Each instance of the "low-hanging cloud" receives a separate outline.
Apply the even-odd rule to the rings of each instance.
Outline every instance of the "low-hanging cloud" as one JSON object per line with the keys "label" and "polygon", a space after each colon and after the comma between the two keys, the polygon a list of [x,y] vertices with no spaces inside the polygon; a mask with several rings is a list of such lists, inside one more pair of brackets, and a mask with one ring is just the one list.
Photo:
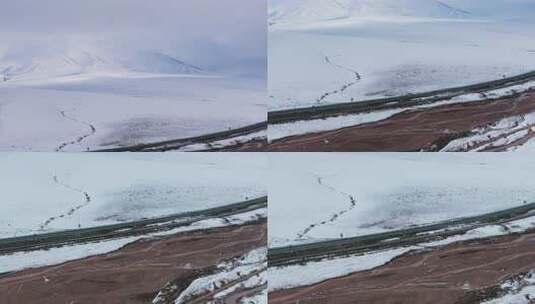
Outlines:
{"label": "low-hanging cloud", "polygon": [[61,47],[72,45],[95,44],[107,47],[116,47],[131,49],[154,49],[162,51],[208,69],[227,71],[243,71],[259,75],[264,73],[266,57],[266,0],[94,0],[90,1],[76,0],[49,0],[45,1],[29,0],[0,0],[0,47],[5,49],[15,45],[21,46],[51,45]]}

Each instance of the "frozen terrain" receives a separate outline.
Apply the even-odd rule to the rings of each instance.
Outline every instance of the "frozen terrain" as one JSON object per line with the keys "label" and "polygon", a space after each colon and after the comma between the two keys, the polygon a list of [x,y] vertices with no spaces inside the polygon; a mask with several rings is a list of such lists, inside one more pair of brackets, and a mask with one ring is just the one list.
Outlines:
{"label": "frozen terrain", "polygon": [[[533,40],[533,8],[512,10],[496,8],[492,11],[483,10],[485,0],[472,3],[468,1],[386,0],[348,0],[340,1],[320,0],[282,1],[272,0],[269,9],[269,110],[373,99],[478,83],[523,73],[534,69],[535,47]],[[521,17],[509,18],[514,12],[522,12]],[[507,1],[497,1],[504,5]]]}
{"label": "frozen terrain", "polygon": [[[237,290],[244,289],[260,288],[267,285],[267,247],[261,247],[251,251],[245,255],[238,258],[234,261],[227,262],[217,265],[218,271],[214,274],[194,280],[178,297],[174,303],[179,304],[189,303],[197,297],[206,293],[215,292],[219,287],[228,286],[223,291],[219,291],[213,296],[214,302],[222,301],[225,296]],[[256,296],[258,302],[252,302],[257,304],[267,303],[267,295],[263,292]],[[159,304],[158,297],[153,300],[153,304]],[[246,304],[251,302],[244,301]]]}
{"label": "frozen terrain", "polygon": [[266,121],[266,10],[264,1],[221,0],[216,2],[203,0],[192,3],[170,0],[162,0],[156,5],[140,0],[129,1],[127,5],[121,0],[97,0],[77,3],[60,0],[15,2],[2,0],[0,14],[0,151],[72,151],[105,150],[128,147],[141,144],[152,144],[222,132]]}
{"label": "frozen terrain", "polygon": [[532,303],[535,298],[534,296],[535,292],[535,270],[532,270],[514,279],[513,278],[509,279],[500,286],[504,290],[508,292],[504,295],[493,300],[486,301],[482,304],[528,304]]}
{"label": "frozen terrain", "polygon": [[308,23],[346,19],[397,18],[465,18],[470,17],[471,13],[448,5],[444,2],[433,0],[377,0],[373,1],[363,0],[341,0],[336,1],[328,0],[303,0],[299,1],[293,0],[288,1],[272,0],[269,14],[270,24],[291,24]]}
{"label": "frozen terrain", "polygon": [[[423,252],[439,248],[446,245],[462,241],[482,239],[514,233],[524,232],[535,228],[535,217],[532,216],[521,220],[513,221],[500,225],[490,225],[470,230],[464,234],[450,237],[439,241],[417,244],[410,246],[380,251],[373,251],[360,255],[342,257],[333,259],[324,259],[320,261],[303,264],[298,264],[285,267],[271,267],[269,270],[270,281],[269,282],[269,290],[272,291],[289,288],[314,284],[334,278],[348,275],[356,272],[368,270],[381,266],[406,253],[412,251],[419,251]],[[506,299],[515,297],[512,295],[507,295],[503,300],[489,303],[508,303]],[[514,294],[521,289],[519,285],[515,288],[511,288]],[[531,286],[525,290],[526,293],[533,288]]]}
{"label": "frozen terrain", "polygon": [[0,55],[0,149],[11,151],[85,151],[169,140],[195,136],[242,127],[266,120],[265,113],[265,82],[259,79],[224,75],[207,71],[160,52],[137,51],[117,54],[113,51],[89,48],[45,51],[28,54],[15,50]]}
{"label": "frozen terrain", "polygon": [[194,155],[131,154],[127,155],[110,154],[86,155],[69,154],[61,155],[42,153],[5,153],[0,155],[0,181],[3,189],[0,195],[0,238],[33,234],[69,229],[84,228],[161,216],[187,211],[199,210],[241,201],[265,195],[267,191],[264,185],[265,159],[263,155],[250,155],[244,159],[242,154],[211,155],[202,153]]}
{"label": "frozen terrain", "polygon": [[253,222],[261,218],[265,218],[268,211],[264,209],[254,211],[223,218],[217,218],[199,221],[189,226],[174,229],[169,231],[149,234],[150,235],[128,237],[90,243],[78,244],[41,250],[22,252],[4,255],[0,255],[0,273],[4,273],[18,271],[28,268],[35,268],[49,265],[53,265],[97,255],[115,251],[129,244],[139,240],[172,235],[180,233],[225,227],[231,225],[238,225]]}
{"label": "frozen terrain", "polygon": [[[503,98],[511,98],[517,94],[527,92],[535,88],[535,81],[529,81],[519,85],[514,85],[506,88],[490,90],[478,93],[468,93],[449,98],[427,105],[422,105],[385,110],[373,111],[366,113],[352,114],[321,119],[295,121],[290,123],[274,124],[269,125],[268,132],[269,141],[272,141],[290,136],[306,134],[337,129],[345,127],[360,125],[388,119],[397,114],[405,111],[425,109],[435,107],[486,100],[495,100]],[[463,138],[455,140],[442,150],[449,152],[453,152],[463,149],[467,150],[479,142],[490,139],[526,126],[532,124],[531,114],[518,117],[510,117],[497,122],[495,126],[491,126],[487,129],[475,130],[476,135],[469,138]],[[512,126],[509,128],[503,128],[507,123]],[[529,145],[525,145],[524,149],[529,149]],[[493,132],[498,130],[502,132]],[[515,150],[520,147],[514,147]]]}
{"label": "frozen terrain", "polygon": [[322,240],[343,238],[400,229],[462,217],[477,215],[534,202],[535,198],[535,183],[532,178],[535,162],[528,154],[503,155],[447,154],[434,155],[415,153],[408,154],[398,153],[373,154],[361,153],[357,155],[324,153],[299,155],[285,154],[270,155],[271,167],[269,193],[269,247],[278,247]]}

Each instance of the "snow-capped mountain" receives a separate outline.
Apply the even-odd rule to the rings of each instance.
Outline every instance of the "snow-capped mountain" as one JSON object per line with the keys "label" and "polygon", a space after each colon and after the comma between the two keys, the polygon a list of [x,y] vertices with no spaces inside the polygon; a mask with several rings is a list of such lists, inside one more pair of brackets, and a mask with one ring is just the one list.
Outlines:
{"label": "snow-capped mountain", "polygon": [[469,12],[453,7],[443,2],[436,0],[271,0],[268,15],[270,24],[283,23],[301,23],[334,20],[348,18],[368,18],[401,17],[436,18],[465,18],[471,15]]}
{"label": "snow-capped mountain", "polygon": [[54,51],[7,52],[0,58],[0,76],[5,79],[24,79],[49,78],[90,73],[133,73],[182,74],[195,74],[202,73],[201,69],[165,54],[157,52],[129,52],[125,53],[82,49]]}
{"label": "snow-capped mountain", "polygon": [[158,52],[150,52],[146,51],[136,53],[130,56],[126,56],[117,60],[123,68],[133,71],[150,73],[171,74],[195,74],[202,73],[202,69],[193,65],[186,63],[171,56]]}

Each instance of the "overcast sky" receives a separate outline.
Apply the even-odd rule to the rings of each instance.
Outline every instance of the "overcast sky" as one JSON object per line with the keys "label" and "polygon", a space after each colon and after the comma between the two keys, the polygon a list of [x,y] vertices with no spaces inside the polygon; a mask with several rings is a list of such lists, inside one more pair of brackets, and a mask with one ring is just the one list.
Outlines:
{"label": "overcast sky", "polygon": [[449,4],[455,7],[469,11],[475,14],[484,16],[487,15],[494,17],[508,19],[516,17],[529,17],[533,18],[535,15],[535,0],[442,0],[442,2]]}
{"label": "overcast sky", "polygon": [[[498,19],[515,19],[519,18],[524,19],[531,19],[535,18],[535,0],[422,0],[431,2],[433,1],[442,3],[471,12],[476,16],[491,17]],[[383,1],[387,3],[397,3],[399,0],[344,0],[343,2],[364,3],[376,3],[380,5]],[[276,5],[292,3],[305,3],[310,0],[269,0],[270,5]],[[316,0],[319,1],[330,1],[328,0]],[[414,0],[416,4],[419,0]]]}
{"label": "overcast sky", "polygon": [[266,54],[266,0],[76,0],[0,0],[0,46],[4,48],[17,45],[36,47],[43,44],[66,46],[73,44],[95,44],[99,46],[160,50],[202,67],[221,71],[237,71],[262,75],[265,68]]}

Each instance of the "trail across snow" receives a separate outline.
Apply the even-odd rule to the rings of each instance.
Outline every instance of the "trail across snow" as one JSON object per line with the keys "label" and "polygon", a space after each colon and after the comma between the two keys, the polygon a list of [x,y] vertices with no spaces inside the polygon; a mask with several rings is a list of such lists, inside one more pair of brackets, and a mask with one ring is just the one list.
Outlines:
{"label": "trail across snow", "polygon": [[[200,136],[259,123],[266,120],[263,80],[221,76],[131,74],[117,75],[86,74],[58,79],[46,79],[39,83],[27,82],[17,82],[0,85],[0,119],[2,123],[0,130],[0,149],[7,151],[83,151],[107,149]],[[231,108],[241,109],[239,111],[227,111]]]}
{"label": "trail across snow", "polygon": [[83,202],[71,208],[65,213],[55,216],[49,218],[44,222],[40,226],[40,230],[45,230],[48,226],[51,223],[57,219],[62,218],[69,216],[72,216],[75,212],[91,203],[91,197],[87,192],[77,188],[75,188],[60,181],[57,175],[53,175],[53,182],[71,191],[79,193],[83,195]]}
{"label": "trail across snow", "polygon": [[336,192],[344,196],[348,197],[350,205],[348,207],[341,210],[333,214],[326,220],[322,220],[321,222],[315,223],[310,225],[302,231],[297,234],[298,239],[302,239],[312,230],[318,226],[327,224],[336,221],[339,217],[355,208],[356,206],[356,200],[354,196],[348,193],[339,190],[325,183],[323,178],[320,176],[312,173],[316,178],[319,185],[327,188],[334,192]]}
{"label": "trail across snow", "polygon": [[[487,1],[457,1],[452,8],[439,1],[423,0],[346,0],[342,1],[312,0],[293,1],[283,0],[271,0],[268,6],[269,66],[270,81],[269,88],[270,101],[268,106],[271,111],[317,106],[319,96],[322,104],[331,104],[372,100],[462,86],[500,79],[506,76],[518,75],[533,70],[533,10],[525,7],[527,3],[513,5],[508,0],[496,0],[488,7]],[[350,84],[358,79],[357,74],[362,77],[356,86]],[[517,5],[517,13],[510,12]],[[500,1],[505,8],[498,9]],[[355,77],[344,73],[352,71]],[[525,12],[530,16],[520,16]]]}
{"label": "trail across snow", "polygon": [[328,56],[324,56],[325,63],[334,67],[338,69],[341,69],[349,72],[353,74],[354,78],[354,80],[350,82],[343,84],[339,89],[327,92],[323,94],[317,99],[317,103],[321,103],[323,101],[328,97],[335,94],[341,94],[346,90],[357,83],[361,80],[361,76],[359,72],[350,68],[341,65],[336,63]]}
{"label": "trail across snow", "polygon": [[69,142],[65,142],[58,146],[55,150],[56,152],[60,152],[61,151],[66,147],[70,145],[79,144],[85,139],[90,136],[95,134],[96,132],[96,128],[90,123],[73,118],[67,115],[66,115],[64,110],[60,110],[59,112],[62,117],[69,120],[88,126],[90,128],[90,132],[78,137],[74,140]]}

